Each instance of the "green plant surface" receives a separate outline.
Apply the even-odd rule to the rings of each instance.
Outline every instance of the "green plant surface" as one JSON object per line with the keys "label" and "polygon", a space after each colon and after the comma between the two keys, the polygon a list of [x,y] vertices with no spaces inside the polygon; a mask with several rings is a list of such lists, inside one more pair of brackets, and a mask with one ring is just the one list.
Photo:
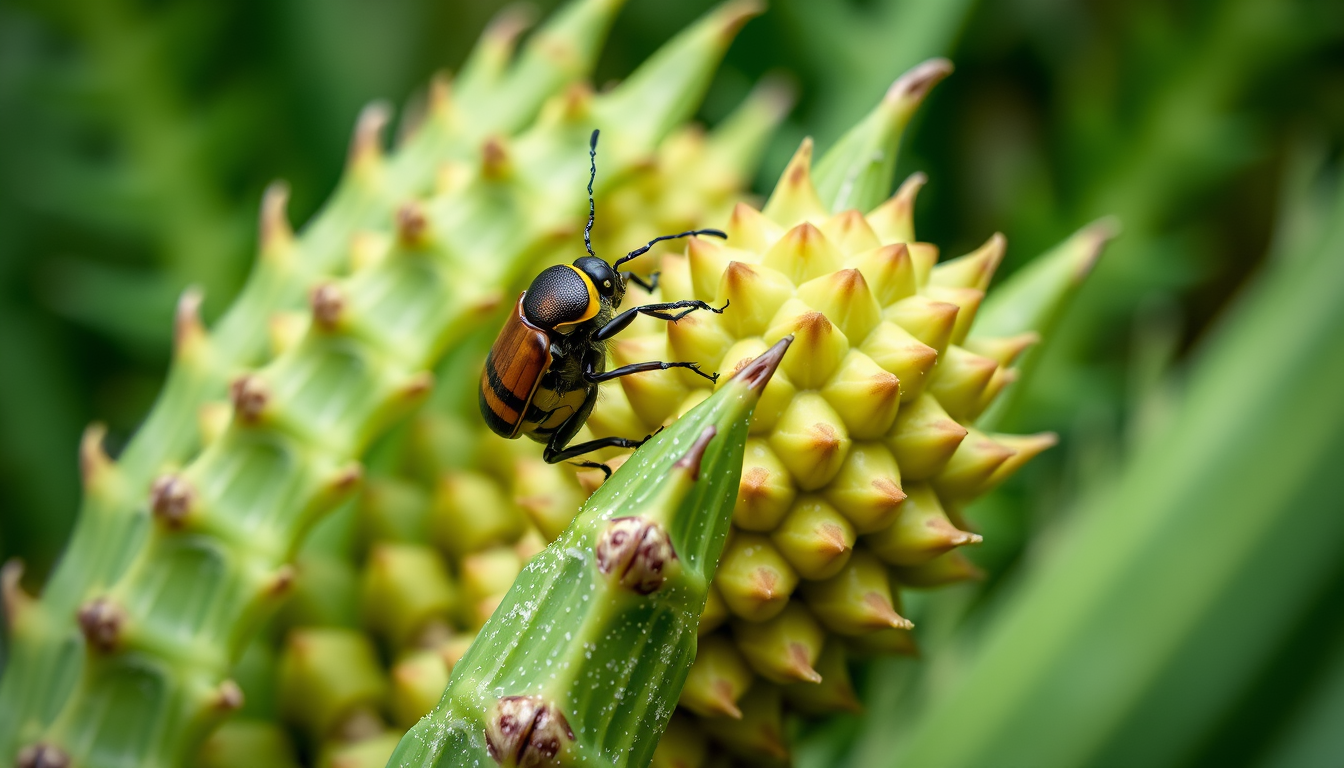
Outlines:
{"label": "green plant surface", "polygon": [[[150,505],[163,526],[149,532],[147,548],[113,548],[100,536],[100,552],[130,560],[124,577],[104,589],[93,579],[80,609],[85,634],[111,637],[97,654],[54,730],[94,760],[107,759],[96,739],[70,735],[71,730],[121,739],[135,735],[90,715],[94,710],[131,718],[141,735],[163,726],[154,718],[85,707],[116,689],[118,671],[133,678],[145,672],[145,654],[168,662],[149,671],[186,684],[177,704],[158,710],[170,725],[163,742],[137,744],[151,763],[191,748],[210,712],[228,708],[236,698],[215,676],[240,650],[254,612],[264,612],[291,579],[281,565],[309,523],[355,486],[360,470],[352,463],[373,435],[428,388],[429,379],[421,370],[471,327],[475,316],[499,302],[497,286],[510,285],[524,257],[552,244],[580,208],[582,179],[574,173],[586,127],[637,110],[640,119],[623,119],[609,153],[615,176],[642,156],[695,104],[732,33],[753,11],[747,6],[724,8],[664,51],[619,89],[591,102],[572,96],[516,146],[523,165],[515,174],[503,147],[492,141],[462,186],[425,203],[400,208],[393,246],[386,258],[358,268],[343,287],[329,286],[312,294],[317,319],[303,340],[262,371],[233,382],[233,424],[187,468],[158,478]],[[612,6],[582,3],[557,18],[558,29],[507,70],[507,58],[469,72],[458,86],[469,94],[475,77],[518,81],[520,90],[540,100],[563,73],[546,62],[567,51],[591,50]],[[188,315],[178,328],[178,344],[187,377],[219,367],[212,354],[218,341]],[[218,611],[178,616],[170,600],[145,597],[199,567],[195,590],[216,577],[225,580],[199,596]],[[121,488],[123,469],[90,449],[86,454],[91,499]],[[434,124],[459,122],[443,97],[427,122],[409,141],[433,147],[446,139]],[[384,170],[367,133],[353,164],[355,178]],[[360,219],[342,210],[339,193],[328,226],[339,229]],[[267,520],[248,478],[273,489],[263,494],[277,516]],[[40,624],[21,615],[15,623],[20,633]],[[261,263],[289,267],[282,252]],[[485,56],[495,55],[500,43],[487,37]],[[249,524],[267,527],[267,536],[248,535]],[[51,704],[23,710],[40,719]],[[237,313],[251,321],[263,313],[252,310]],[[573,49],[557,43],[574,37]]]}
{"label": "green plant surface", "polygon": [[[1092,490],[1073,519],[1033,564],[1017,591],[979,631],[983,639],[954,680],[898,745],[874,732],[854,759],[861,765],[1164,765],[1184,762],[1197,752],[1289,631],[1312,606],[1315,586],[1337,571],[1344,526],[1331,501],[1342,489],[1330,458],[1339,449],[1344,417],[1333,383],[1343,374],[1344,352],[1338,332],[1344,305],[1344,195],[1336,193],[1325,231],[1314,241],[1275,260],[1197,352],[1166,420],[1142,439],[1114,484]],[[1220,640],[1235,632],[1236,645]]]}
{"label": "green plant surface", "polygon": [[647,765],[673,709],[696,650],[700,618],[729,528],[751,416],[761,394],[793,339],[789,336],[741,370],[717,392],[640,448],[586,503],[564,534],[529,563],[455,669],[438,707],[409,731],[388,764],[398,766],[462,765],[493,760],[504,766],[562,764]]}

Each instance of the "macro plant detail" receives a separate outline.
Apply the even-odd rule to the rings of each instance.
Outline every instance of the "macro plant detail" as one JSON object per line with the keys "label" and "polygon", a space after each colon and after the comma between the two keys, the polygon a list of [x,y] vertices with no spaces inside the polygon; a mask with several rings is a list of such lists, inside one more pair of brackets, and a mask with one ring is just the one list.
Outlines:
{"label": "macro plant detail", "polygon": [[[454,94],[442,83],[433,86],[426,119],[395,158],[385,160],[377,140],[384,114],[367,112],[353,144],[348,185],[321,219],[296,238],[283,218],[283,193],[273,193],[263,207],[262,260],[251,287],[218,334],[208,333],[194,314],[196,297],[184,298],[175,335],[182,385],[170,384],[158,415],[175,440],[155,443],[152,425],[140,432],[146,458],[115,464],[102,455],[96,429],[85,443],[86,498],[120,512],[82,516],[88,557],[75,545],[48,593],[13,616],[17,662],[9,665],[2,693],[23,716],[5,720],[6,751],[32,761],[98,762],[109,752],[145,765],[184,762],[218,721],[244,702],[228,668],[296,580],[287,561],[312,522],[357,491],[364,473],[358,459],[375,436],[412,408],[434,383],[428,368],[498,304],[501,289],[569,229],[583,199],[582,153],[588,131],[640,106],[638,118],[621,118],[622,132],[609,154],[614,177],[653,148],[694,102],[735,29],[756,10],[744,4],[726,6],[669,47],[625,87],[602,96],[568,85],[587,67],[617,4],[591,1],[572,5],[512,63],[513,23],[484,39],[475,62],[467,66]],[[276,358],[256,372],[237,375],[234,368],[267,341],[266,324],[272,325]],[[317,278],[293,267],[311,248],[330,275]],[[177,469],[162,470],[188,453],[199,417],[203,452]],[[307,284],[309,313],[287,313]],[[508,144],[497,132],[518,132]],[[455,129],[469,115],[472,128]]]}
{"label": "macro plant detail", "polygon": [[[205,4],[135,0],[3,0],[0,12],[0,242],[0,336],[9,373],[0,380],[0,762],[30,768],[154,766],[324,768],[433,765],[880,768],[932,765],[1237,765],[1290,768],[1340,763],[1339,498],[1341,245],[1339,8],[1306,0],[1220,0],[1177,10],[1158,0],[1051,7],[896,1],[655,4],[561,0],[547,18],[504,0]],[[605,323],[601,286],[610,267],[632,273],[618,307],[681,305],[584,339],[585,368],[555,363],[531,419],[491,430],[482,395],[525,406],[525,380],[497,388],[488,373],[532,371],[498,343],[526,319],[553,343],[574,323]],[[559,290],[555,275],[587,281],[590,301],[561,318],[518,304]],[[556,429],[549,445],[506,438]]]}
{"label": "macro plant detail", "polygon": [[[1109,235],[1107,223],[1087,228],[987,300],[986,290],[1005,249],[999,234],[973,253],[939,263],[937,247],[915,239],[911,217],[923,176],[915,175],[882,204],[902,129],[928,90],[951,70],[947,62],[935,59],[900,77],[877,108],[813,168],[811,141],[803,141],[762,210],[741,203],[732,211],[725,243],[697,237],[681,254],[665,254],[657,264],[660,300],[692,299],[730,307],[721,315],[696,314],[613,341],[611,348],[616,365],[652,357],[694,361],[706,370],[733,371],[785,334],[795,338],[793,349],[766,390],[753,420],[729,539],[700,628],[704,650],[692,667],[680,704],[692,717],[666,740],[662,765],[692,765],[681,751],[698,726],[724,747],[749,759],[786,760],[790,751],[783,724],[785,708],[812,716],[859,707],[847,670],[849,657],[917,652],[912,623],[900,614],[900,590],[935,587],[978,576],[958,548],[981,541],[960,514],[970,501],[995,487],[1056,440],[1052,434],[1008,436],[976,427],[1001,392],[1018,378],[1015,362],[1026,349],[1050,333],[1060,306],[1088,274]],[[675,370],[624,380],[589,420],[595,435],[632,434],[668,422],[710,394],[713,385]]]}

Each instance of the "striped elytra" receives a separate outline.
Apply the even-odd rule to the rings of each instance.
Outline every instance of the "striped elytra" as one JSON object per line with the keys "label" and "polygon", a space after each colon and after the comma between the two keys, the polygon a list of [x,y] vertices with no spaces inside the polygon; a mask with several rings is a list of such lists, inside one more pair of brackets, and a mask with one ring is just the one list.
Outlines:
{"label": "striped elytra", "polygon": [[492,431],[506,438],[517,437],[538,385],[552,361],[549,338],[546,332],[529,321],[523,312],[526,293],[522,294],[491,348],[485,364],[479,390],[479,403],[482,416]]}

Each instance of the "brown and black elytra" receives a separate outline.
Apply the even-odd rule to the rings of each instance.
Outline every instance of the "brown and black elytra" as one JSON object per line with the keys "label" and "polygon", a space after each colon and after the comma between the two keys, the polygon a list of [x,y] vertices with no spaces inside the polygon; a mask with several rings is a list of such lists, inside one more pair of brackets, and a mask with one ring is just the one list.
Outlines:
{"label": "brown and black elytra", "polygon": [[[708,228],[658,237],[611,264],[593,254],[590,237],[596,209],[592,200],[598,130],[590,138],[589,216],[583,239],[588,254],[567,265],[555,265],[541,272],[520,296],[487,356],[479,388],[479,405],[485,421],[495,433],[510,439],[525,435],[545,444],[544,459],[554,464],[606,447],[637,447],[647,439],[609,437],[568,445],[585,423],[596,402],[600,382],[646,371],[687,368],[715,382],[718,375],[701,372],[696,363],[651,361],[606,370],[606,342],[625,328],[640,314],[674,322],[698,309],[719,313],[725,308],[715,308],[702,301],[688,300],[642,305],[618,313],[628,281],[652,291],[657,285],[657,272],[647,281],[616,268],[648,251],[656,242],[702,234],[726,239],[726,233]],[[579,465],[600,468],[609,476],[610,468],[596,462],[577,461]]]}

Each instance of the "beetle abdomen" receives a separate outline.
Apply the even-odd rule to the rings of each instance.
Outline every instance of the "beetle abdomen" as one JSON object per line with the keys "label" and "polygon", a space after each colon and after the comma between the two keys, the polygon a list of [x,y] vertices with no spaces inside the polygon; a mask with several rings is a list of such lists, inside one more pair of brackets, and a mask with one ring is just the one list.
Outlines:
{"label": "beetle abdomen", "polygon": [[510,438],[516,437],[540,380],[551,364],[550,342],[545,332],[528,322],[524,314],[525,293],[509,316],[496,339],[486,360],[479,387],[478,400],[482,416],[491,430],[502,436]]}
{"label": "beetle abdomen", "polygon": [[562,392],[550,389],[543,385],[536,390],[534,397],[528,408],[519,430],[519,434],[525,434],[540,442],[545,442],[572,417],[583,409],[590,394],[587,389],[582,387]]}
{"label": "beetle abdomen", "polygon": [[540,328],[550,329],[582,322],[596,316],[601,306],[597,292],[590,279],[578,269],[569,265],[555,265],[541,272],[534,280],[525,293],[522,309],[526,318]]}

